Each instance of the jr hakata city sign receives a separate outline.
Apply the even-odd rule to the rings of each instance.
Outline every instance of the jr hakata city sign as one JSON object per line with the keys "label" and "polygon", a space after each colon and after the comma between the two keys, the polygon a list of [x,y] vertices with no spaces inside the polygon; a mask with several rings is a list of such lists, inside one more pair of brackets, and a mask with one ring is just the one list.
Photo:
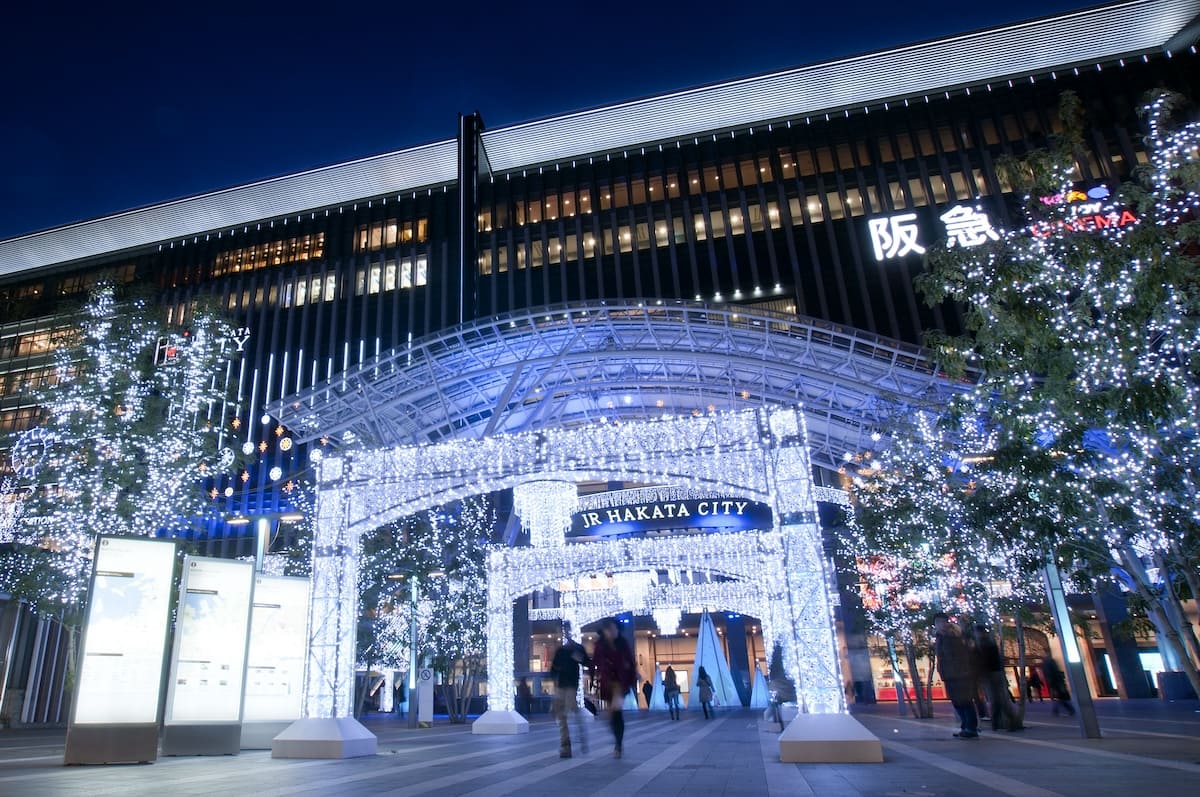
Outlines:
{"label": "jr hakata city sign", "polygon": [[572,536],[590,537],[637,534],[659,530],[698,528],[713,530],[741,530],[770,527],[772,518],[769,507],[762,503],[741,499],[708,498],[631,504],[579,512],[573,518]]}

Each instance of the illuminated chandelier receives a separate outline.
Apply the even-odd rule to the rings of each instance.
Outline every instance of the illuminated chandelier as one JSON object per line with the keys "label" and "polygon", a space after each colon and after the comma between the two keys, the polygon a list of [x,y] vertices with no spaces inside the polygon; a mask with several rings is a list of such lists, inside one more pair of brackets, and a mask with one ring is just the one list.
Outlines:
{"label": "illuminated chandelier", "polygon": [[521,519],[523,528],[529,533],[531,545],[537,547],[562,546],[565,542],[565,536],[572,523],[572,517],[578,506],[578,492],[574,483],[562,480],[540,480],[520,484],[513,488],[514,511]]}

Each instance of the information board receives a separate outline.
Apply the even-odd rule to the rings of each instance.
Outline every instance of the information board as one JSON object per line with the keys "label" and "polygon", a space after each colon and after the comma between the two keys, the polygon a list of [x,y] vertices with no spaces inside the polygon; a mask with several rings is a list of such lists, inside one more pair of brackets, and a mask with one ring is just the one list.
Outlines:
{"label": "information board", "polygon": [[245,672],[247,638],[254,573],[251,562],[188,556],[185,560],[178,607],[171,670],[164,724],[237,723],[241,718],[242,692]]}
{"label": "information board", "polygon": [[251,621],[243,718],[245,722],[292,720],[300,718],[302,710],[304,668],[307,654],[307,625],[309,594],[309,579],[303,578],[256,575]]}
{"label": "information board", "polygon": [[94,579],[87,610],[72,723],[76,725],[111,725],[157,723],[175,560],[175,543],[158,540],[101,536],[97,541],[94,562]]}

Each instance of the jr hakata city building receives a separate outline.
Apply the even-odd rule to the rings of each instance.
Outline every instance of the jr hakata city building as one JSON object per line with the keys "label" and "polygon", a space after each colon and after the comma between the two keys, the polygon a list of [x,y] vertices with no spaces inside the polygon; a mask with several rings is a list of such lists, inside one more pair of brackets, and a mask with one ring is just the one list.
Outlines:
{"label": "jr hakata city building", "polygon": [[[412,443],[673,413],[703,412],[802,400],[817,414],[809,422],[816,484],[835,488],[841,459],[872,429],[872,390],[847,382],[781,378],[745,363],[763,355],[721,349],[691,329],[747,325],[798,334],[913,375],[921,373],[923,331],[960,329],[956,307],[927,308],[912,286],[927,247],[948,236],[984,234],[976,207],[997,227],[1017,223],[995,160],[1041,146],[1062,127],[1055,111],[1062,91],[1076,91],[1087,110],[1086,154],[1078,164],[1081,185],[1092,191],[1127,180],[1145,156],[1136,110],[1147,91],[1162,86],[1196,98],[1200,0],[1133,0],[489,130],[485,114],[463,114],[447,139],[0,241],[0,442],[36,423],[37,411],[23,396],[52,377],[47,361],[57,304],[104,278],[157,285],[167,321],[184,325],[196,296],[216,297],[242,328],[245,363],[236,386],[237,445],[254,447],[284,426],[297,445],[268,453],[231,498],[230,515],[278,514],[288,501],[284,486],[307,465],[307,451],[322,442]],[[387,387],[360,379],[318,430],[287,410],[313,398],[341,375],[447,357],[516,330],[538,330],[569,309],[605,319],[673,317],[686,332],[667,342],[651,333],[634,344],[615,331],[587,357],[529,356],[491,380],[464,368],[458,380],[442,381],[433,370]],[[212,556],[246,555],[254,544],[242,526],[216,528],[197,542]],[[880,669],[850,662],[846,680],[880,683]],[[644,350],[672,350],[669,365]],[[1096,687],[1113,688],[1101,671]]]}

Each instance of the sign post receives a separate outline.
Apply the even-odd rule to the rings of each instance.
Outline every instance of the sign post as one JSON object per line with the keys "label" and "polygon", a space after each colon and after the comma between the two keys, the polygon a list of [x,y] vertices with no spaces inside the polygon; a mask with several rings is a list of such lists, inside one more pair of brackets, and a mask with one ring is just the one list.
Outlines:
{"label": "sign post", "polygon": [[233,560],[186,556],[180,592],[167,696],[162,745],[163,755],[213,755],[236,754],[240,747],[243,696],[254,572],[252,563]]}
{"label": "sign post", "polygon": [[96,541],[93,570],[84,626],[77,686],[67,733],[64,764],[142,763],[157,760],[160,705],[176,548],[174,541],[101,535]]}

